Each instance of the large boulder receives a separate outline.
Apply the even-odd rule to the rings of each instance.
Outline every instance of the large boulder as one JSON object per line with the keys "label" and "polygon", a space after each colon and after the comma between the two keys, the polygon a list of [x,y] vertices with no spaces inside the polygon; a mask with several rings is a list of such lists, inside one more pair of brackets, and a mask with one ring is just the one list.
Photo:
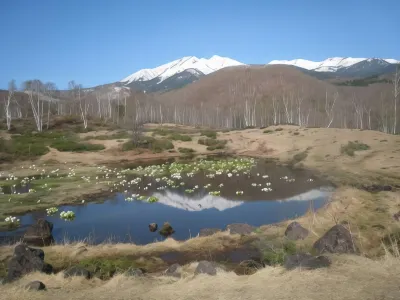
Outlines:
{"label": "large boulder", "polygon": [[229,233],[232,234],[237,234],[244,235],[253,233],[256,228],[256,227],[247,224],[239,223],[235,223],[227,226],[227,230],[229,230]]}
{"label": "large boulder", "polygon": [[30,248],[25,244],[20,244],[15,247],[13,256],[8,263],[8,274],[7,281],[10,282],[19,278],[26,274],[36,271],[47,273],[52,273],[52,266],[44,262],[44,254],[43,250],[39,249]]}
{"label": "large boulder", "polygon": [[181,266],[177,263],[176,263],[172,265],[164,272],[164,275],[169,276],[180,278],[181,277],[181,273],[180,272]]}
{"label": "large boulder", "polygon": [[162,236],[167,237],[171,235],[175,232],[171,225],[170,226],[169,222],[165,222],[159,232]]}
{"label": "large boulder", "polygon": [[221,232],[221,230],[217,228],[204,228],[200,230],[199,235],[199,236],[203,237],[205,236],[209,236],[219,232]]}
{"label": "large boulder", "polygon": [[355,244],[353,239],[349,231],[341,224],[338,224],[334,226],[327,232],[318,240],[314,243],[313,247],[319,254],[327,252],[332,253],[358,253],[359,251]]}
{"label": "large boulder", "polygon": [[125,275],[133,277],[140,277],[144,276],[146,271],[144,269],[140,268],[132,268],[128,269],[125,273]]}
{"label": "large boulder", "polygon": [[328,267],[331,263],[331,261],[325,256],[319,256],[315,257],[310,254],[306,253],[297,253],[299,254],[290,255],[286,257],[284,263],[284,267],[289,270],[296,269],[294,268],[311,269],[315,269],[319,268]]}
{"label": "large boulder", "polygon": [[68,269],[64,271],[64,277],[66,278],[74,276],[81,276],[87,279],[90,279],[92,276],[92,274],[87,270],[81,267],[77,266],[73,266]]}
{"label": "large boulder", "polygon": [[26,231],[23,238],[24,243],[28,244],[29,245],[42,246],[46,246],[50,244],[54,241],[52,234],[53,226],[53,224],[44,219],[39,219],[36,224],[31,225]]}
{"label": "large boulder", "polygon": [[46,286],[40,281],[33,281],[31,282],[24,287],[28,289],[29,290],[33,290],[37,291],[41,290],[45,290]]}
{"label": "large boulder", "polygon": [[195,271],[195,275],[201,274],[216,275],[217,271],[216,268],[216,264],[212,262],[206,261],[200,261],[197,266]]}
{"label": "large boulder", "polygon": [[288,239],[293,240],[305,239],[309,234],[309,231],[305,228],[301,226],[298,222],[293,222],[289,224],[285,232],[285,235]]}

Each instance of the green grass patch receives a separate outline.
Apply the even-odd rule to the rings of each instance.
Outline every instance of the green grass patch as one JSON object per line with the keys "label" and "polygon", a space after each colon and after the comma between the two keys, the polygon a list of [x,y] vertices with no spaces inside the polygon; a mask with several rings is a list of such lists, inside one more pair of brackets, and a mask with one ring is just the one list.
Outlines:
{"label": "green grass patch", "polygon": [[190,136],[176,133],[172,133],[174,134],[169,135],[169,139],[173,140],[188,141],[192,141],[192,138]]}
{"label": "green grass patch", "polygon": [[119,273],[123,273],[131,268],[135,268],[136,264],[132,258],[126,257],[122,257],[118,258],[89,258],[83,259],[79,262],[79,266],[83,267],[94,274],[94,276],[98,277],[101,279],[107,279],[111,278],[114,274]]}
{"label": "green grass patch", "polygon": [[307,158],[308,154],[307,150],[302,152],[298,153],[294,155],[292,159],[291,164],[295,164],[302,161]]}
{"label": "green grass patch", "polygon": [[100,140],[117,140],[130,138],[131,136],[128,132],[124,131],[121,131],[110,135],[106,135],[90,136],[85,137],[84,140],[93,140],[91,139]]}
{"label": "green grass patch", "polygon": [[87,152],[104,150],[105,149],[104,145],[98,144],[80,143],[75,141],[67,140],[58,140],[50,144],[51,147],[63,152]]}
{"label": "green grass patch", "polygon": [[128,141],[123,144],[122,146],[122,150],[124,151],[128,151],[138,149],[147,149],[151,150],[156,153],[159,153],[165,150],[169,150],[174,148],[174,147],[173,143],[169,140],[165,139],[156,139],[152,137],[143,136],[138,139],[137,143],[136,144],[132,141]]}
{"label": "green grass patch", "polygon": [[195,150],[191,148],[187,148],[179,147],[178,150],[180,153],[188,154],[189,153],[194,153],[195,151]]}
{"label": "green grass patch", "polygon": [[280,128],[276,128],[275,131],[283,131],[285,129],[278,127]]}
{"label": "green grass patch", "polygon": [[205,136],[211,139],[216,139],[217,135],[217,132],[216,131],[208,130],[203,130],[205,131],[201,131],[200,135],[203,136]]}
{"label": "green grass patch", "polygon": [[272,130],[267,130],[269,129],[263,131],[264,134],[269,134],[275,132]]}
{"label": "green grass patch", "polygon": [[346,145],[342,145],[341,148],[341,153],[344,154],[351,156],[354,156],[355,151],[362,151],[369,150],[370,148],[370,146],[366,144],[362,143],[361,143],[358,141],[349,141]]}

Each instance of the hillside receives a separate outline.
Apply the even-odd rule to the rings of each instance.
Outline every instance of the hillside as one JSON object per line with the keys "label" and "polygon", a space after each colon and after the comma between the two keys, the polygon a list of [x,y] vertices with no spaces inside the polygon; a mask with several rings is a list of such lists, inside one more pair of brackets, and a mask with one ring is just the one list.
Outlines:
{"label": "hillside", "polygon": [[389,85],[384,83],[376,84],[361,88],[350,87],[340,87],[327,81],[320,80],[304,73],[298,69],[290,66],[276,65],[266,65],[268,66],[236,67],[224,69],[204,77],[193,83],[185,87],[165,93],[159,96],[158,99],[164,102],[171,102],[175,104],[187,104],[196,106],[207,105],[207,104],[214,105],[218,104],[221,108],[228,107],[234,104],[242,105],[246,100],[253,102],[269,102],[274,95],[279,99],[283,94],[297,98],[301,97],[308,101],[324,100],[327,92],[330,95],[337,91],[342,96],[346,98],[351,96],[355,93],[363,97],[376,97],[380,92],[390,89]]}

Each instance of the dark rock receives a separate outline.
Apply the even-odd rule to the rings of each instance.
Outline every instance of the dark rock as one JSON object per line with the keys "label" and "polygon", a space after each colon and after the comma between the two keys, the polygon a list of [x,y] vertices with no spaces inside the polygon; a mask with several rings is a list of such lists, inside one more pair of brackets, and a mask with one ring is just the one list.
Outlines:
{"label": "dark rock", "polygon": [[293,240],[305,239],[309,234],[309,231],[305,228],[301,226],[298,222],[293,222],[289,224],[285,232],[285,235],[288,239]]}
{"label": "dark rock", "polygon": [[221,232],[221,230],[217,228],[204,228],[200,230],[199,236],[203,237],[205,236],[209,236],[214,234],[218,232]]}
{"label": "dark rock", "polygon": [[53,235],[52,237],[53,224],[44,219],[39,219],[36,224],[33,225],[28,228],[24,235],[23,240],[26,244],[30,245],[41,246],[46,246],[51,244],[54,240]]}
{"label": "dark rock", "polygon": [[263,254],[262,253],[259,249],[250,245],[244,245],[240,247],[226,251],[225,252],[223,257],[221,257],[221,260],[226,261],[232,263],[238,264],[244,261],[251,261],[249,260],[260,262],[262,261]]}
{"label": "dark rock", "polygon": [[128,276],[137,277],[139,277],[144,276],[145,272],[145,270],[141,268],[131,268],[127,270],[125,274]]}
{"label": "dark rock", "polygon": [[20,244],[15,247],[13,256],[8,263],[8,281],[10,282],[21,277],[26,274],[32,272],[36,271],[48,273],[52,273],[52,266],[44,262],[44,254],[43,250],[31,248],[24,244]]}
{"label": "dark rock", "polygon": [[172,265],[164,272],[164,275],[169,276],[176,277],[180,278],[181,276],[179,269],[182,267],[178,264],[176,263]]}
{"label": "dark rock", "polygon": [[171,235],[175,232],[171,225],[167,222],[165,222],[162,227],[160,231],[158,232],[165,237],[167,237]]}
{"label": "dark rock", "polygon": [[43,290],[47,287],[40,281],[33,281],[26,285],[26,287],[28,290],[33,290],[40,291],[38,290]]}
{"label": "dark rock", "polygon": [[229,230],[230,234],[239,234],[244,235],[253,233],[256,227],[246,224],[239,223],[235,223],[227,226],[227,230]]}
{"label": "dark rock", "polygon": [[85,279],[90,279],[92,276],[92,274],[87,270],[81,267],[77,266],[73,266],[68,269],[64,271],[64,277],[67,278],[73,276],[81,276],[87,278]]}
{"label": "dark rock", "polygon": [[359,252],[353,241],[353,239],[349,231],[342,225],[339,224],[334,226],[327,232],[318,240],[314,243],[313,248],[320,254],[325,252],[336,253],[357,253]]}
{"label": "dark rock", "polygon": [[265,267],[264,263],[258,261],[252,260],[245,260],[247,261],[242,261],[234,270],[237,275],[249,275],[253,274],[259,270]]}
{"label": "dark rock", "polygon": [[216,272],[216,267],[215,263],[207,261],[200,261],[195,271],[195,275],[200,274],[216,275],[217,271]]}
{"label": "dark rock", "polygon": [[150,225],[149,223],[149,228],[150,232],[154,232],[157,231],[158,227],[159,226],[155,223],[151,223]]}
{"label": "dark rock", "polygon": [[397,221],[399,221],[400,219],[400,211],[396,213],[393,215],[393,218]]}
{"label": "dark rock", "polygon": [[362,187],[363,189],[369,192],[375,192],[388,191],[392,191],[393,189],[393,187],[389,185],[380,185],[374,184],[369,186],[365,185]]}

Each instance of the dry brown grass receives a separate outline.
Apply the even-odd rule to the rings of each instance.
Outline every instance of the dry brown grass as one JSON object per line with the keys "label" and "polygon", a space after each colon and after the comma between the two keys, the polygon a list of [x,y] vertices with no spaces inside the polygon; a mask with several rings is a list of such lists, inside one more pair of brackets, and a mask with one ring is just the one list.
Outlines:
{"label": "dry brown grass", "polygon": [[[14,284],[3,287],[0,295],[0,299],[14,300],[29,299],[35,300],[42,299],[85,299],[89,300],[112,299],[153,299],[176,300],[183,299],[187,300],[214,299],[287,299],[299,300],[326,299],[334,300],[385,299],[399,299],[398,279],[400,275],[400,261],[392,256],[378,262],[357,256],[332,256],[333,264],[330,268],[311,271],[298,270],[292,271],[286,271],[281,268],[267,267],[250,276],[239,276],[231,272],[219,272],[216,277],[203,275],[195,276],[191,275],[196,264],[185,267],[187,272],[181,280],[163,277],[135,278],[118,275],[108,281],[102,281],[98,279],[88,280],[80,278],[74,278],[64,279],[61,274],[55,275],[47,275],[38,273],[30,274]],[[47,291],[39,292],[28,291],[24,289],[25,284],[33,280],[41,280],[47,287]]]}

